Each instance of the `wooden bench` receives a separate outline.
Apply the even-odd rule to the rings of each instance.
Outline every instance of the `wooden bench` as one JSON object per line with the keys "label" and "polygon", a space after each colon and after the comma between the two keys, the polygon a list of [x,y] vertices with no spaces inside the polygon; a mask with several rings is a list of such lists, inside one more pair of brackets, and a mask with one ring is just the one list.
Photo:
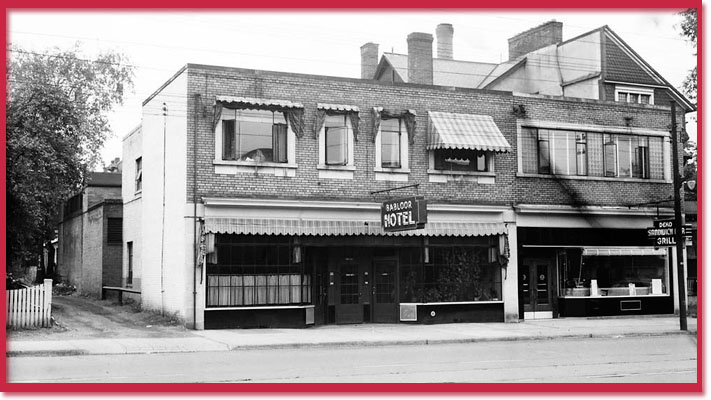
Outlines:
{"label": "wooden bench", "polygon": [[132,293],[141,295],[141,291],[136,289],[124,287],[102,286],[102,290],[101,299],[105,299],[107,291],[117,291],[118,295],[119,305],[123,305],[122,297],[124,292]]}

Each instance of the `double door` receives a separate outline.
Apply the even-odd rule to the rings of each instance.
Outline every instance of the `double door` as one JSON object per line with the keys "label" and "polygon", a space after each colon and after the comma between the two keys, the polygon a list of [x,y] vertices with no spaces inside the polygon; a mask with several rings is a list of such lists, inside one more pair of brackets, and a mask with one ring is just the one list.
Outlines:
{"label": "double door", "polygon": [[552,280],[552,260],[542,259],[524,258],[522,265],[519,271],[519,285],[520,289],[519,294],[522,299],[524,315],[524,319],[553,318],[553,290],[554,286]]}
{"label": "double door", "polygon": [[383,257],[373,258],[363,254],[341,260],[332,260],[329,273],[331,284],[329,303],[334,309],[334,322],[338,324],[347,324],[369,322],[398,322],[398,266],[396,257]]}

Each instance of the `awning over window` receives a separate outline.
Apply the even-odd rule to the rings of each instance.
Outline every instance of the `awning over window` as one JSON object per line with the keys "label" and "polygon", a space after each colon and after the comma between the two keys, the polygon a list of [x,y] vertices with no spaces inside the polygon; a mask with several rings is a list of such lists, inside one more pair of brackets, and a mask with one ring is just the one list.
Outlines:
{"label": "awning over window", "polygon": [[252,105],[258,108],[270,107],[293,108],[303,108],[302,104],[286,100],[264,99],[243,97],[225,96],[216,96],[216,102],[225,105],[233,104]]}
{"label": "awning over window", "polygon": [[209,233],[270,235],[344,236],[362,235],[393,236],[484,236],[506,234],[506,229],[504,223],[494,222],[429,222],[424,229],[385,233],[382,228],[380,221],[348,221],[297,219],[207,218],[205,224],[205,230]]}
{"label": "awning over window", "polygon": [[283,112],[289,124],[297,137],[302,138],[304,131],[304,110],[302,104],[285,100],[264,99],[243,97],[225,96],[216,96],[215,105],[214,125],[213,128],[216,129],[222,117],[222,107],[230,109],[256,109]]}
{"label": "awning over window", "polygon": [[463,149],[502,152],[507,152],[511,150],[511,146],[498,128],[491,116],[481,115],[438,112],[428,112],[429,120],[427,150],[440,149]]}
{"label": "awning over window", "polygon": [[332,104],[318,103],[317,105],[317,109],[346,112],[359,112],[359,108],[356,106],[346,105]]}
{"label": "awning over window", "polygon": [[663,256],[667,254],[667,250],[663,248],[656,249],[652,248],[636,248],[614,247],[587,247],[583,249],[583,256],[647,256],[651,255],[658,256]]}

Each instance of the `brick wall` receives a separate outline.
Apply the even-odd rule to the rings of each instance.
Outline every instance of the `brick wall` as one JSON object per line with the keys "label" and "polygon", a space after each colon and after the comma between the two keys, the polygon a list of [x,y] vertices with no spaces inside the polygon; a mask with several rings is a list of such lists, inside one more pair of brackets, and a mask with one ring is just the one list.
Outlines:
{"label": "brick wall", "polygon": [[[401,186],[407,183],[376,181],[374,175],[375,150],[372,138],[372,107],[379,106],[412,109],[417,111],[415,143],[410,146],[410,168],[409,183],[420,183],[419,193],[434,202],[492,204],[511,204],[521,202],[556,204],[624,204],[658,199],[661,193],[671,193],[671,185],[645,182],[637,183],[606,181],[570,181],[563,184],[552,179],[516,178],[517,164],[516,116],[511,112],[513,104],[523,104],[527,111],[526,118],[540,120],[625,127],[624,116],[633,115],[632,126],[651,129],[665,129],[669,123],[669,111],[659,107],[624,106],[611,102],[526,96],[520,97],[504,92],[362,81],[355,79],[326,77],[191,65],[188,70],[187,202],[191,202],[193,183],[193,131],[197,130],[198,159],[197,164],[197,197],[254,197],[259,198],[370,201],[381,201],[383,196],[370,196],[371,191]],[[213,114],[195,113],[194,93],[200,93],[204,105],[212,105],[216,94],[289,100],[302,103],[305,107],[306,134],[296,141],[296,162],[298,166],[295,177],[278,177],[251,173],[237,174],[215,174],[214,155]],[[511,146],[512,152],[495,154],[496,184],[480,184],[466,180],[446,183],[428,183],[426,143],[427,111],[439,111],[491,115]],[[314,135],[315,108],[318,102],[357,105],[361,111],[361,132],[355,146],[355,175],[353,180],[318,179],[318,142]]]}

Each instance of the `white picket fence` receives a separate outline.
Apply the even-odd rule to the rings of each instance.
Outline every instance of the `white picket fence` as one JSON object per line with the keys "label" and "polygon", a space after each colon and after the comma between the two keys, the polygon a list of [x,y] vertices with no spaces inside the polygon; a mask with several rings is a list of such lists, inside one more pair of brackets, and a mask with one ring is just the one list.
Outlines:
{"label": "white picket fence", "polygon": [[24,289],[8,290],[6,295],[7,317],[6,326],[16,328],[43,327],[49,327],[51,323],[52,283],[52,279],[45,279],[43,285],[39,285]]}

